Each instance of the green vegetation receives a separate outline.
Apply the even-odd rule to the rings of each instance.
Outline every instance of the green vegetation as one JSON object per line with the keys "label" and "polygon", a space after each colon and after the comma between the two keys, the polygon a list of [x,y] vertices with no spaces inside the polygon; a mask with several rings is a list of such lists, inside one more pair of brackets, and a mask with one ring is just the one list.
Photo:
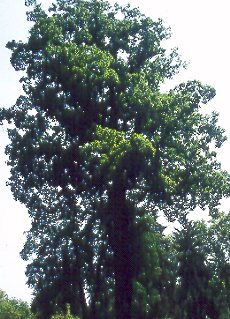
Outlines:
{"label": "green vegetation", "polygon": [[[138,262],[139,268],[138,274],[133,286],[132,319],[150,319],[154,318],[171,319],[228,319],[230,314],[229,299],[230,301],[229,260],[230,250],[228,245],[230,218],[225,214],[218,212],[213,220],[208,222],[200,221],[190,221],[185,217],[181,219],[180,229],[174,230],[172,234],[167,236],[163,235],[161,226],[157,225],[149,219],[149,223],[143,223],[139,233],[146,247],[139,246],[142,252],[142,259]],[[32,315],[31,311],[26,303],[13,299],[9,299],[1,290],[0,299],[0,319],[46,318],[46,308],[42,308],[42,303],[38,307],[34,307],[38,297],[35,298],[33,308],[36,315]],[[73,305],[66,304],[61,311],[59,306],[55,309],[51,319],[80,319],[70,312],[74,312]],[[100,308],[99,318],[105,318],[106,309]],[[113,318],[112,309],[109,318]],[[112,297],[108,290],[108,298]]]}
{"label": "green vegetation", "polygon": [[53,315],[51,319],[79,319],[79,317],[72,316],[70,310],[70,306],[71,305],[67,304],[67,309],[66,313],[61,313]]}
{"label": "green vegetation", "polygon": [[[226,269],[229,265],[226,260],[227,247],[224,241],[228,235],[227,216],[217,212],[216,208],[222,198],[229,195],[229,174],[223,170],[216,158],[215,148],[219,148],[225,140],[224,131],[219,127],[217,114],[205,115],[201,110],[215,95],[214,89],[197,81],[183,83],[166,93],[160,92],[161,85],[166,79],[170,79],[179,71],[183,64],[176,50],[167,52],[161,43],[169,38],[170,33],[161,20],[154,21],[129,6],[111,5],[103,0],[57,0],[47,13],[34,1],[26,1],[30,8],[28,19],[33,23],[26,43],[11,41],[6,46],[12,50],[11,62],[15,70],[24,72],[22,79],[24,93],[10,109],[0,109],[0,120],[7,120],[11,125],[9,132],[10,143],[6,150],[11,168],[10,184],[14,197],[26,206],[32,222],[22,254],[23,259],[29,262],[26,271],[29,286],[33,288],[35,297],[32,304],[32,309],[38,319],[45,319],[77,316],[83,319],[131,319],[174,318],[181,319],[226,318],[229,313],[227,302],[229,284]],[[213,217],[212,226],[189,222],[185,215],[196,207],[207,208]],[[157,219],[161,212],[171,221],[180,220],[182,230],[167,237]],[[66,313],[66,304],[70,307],[66,315],[56,313]],[[220,293],[213,294],[217,286]]]}
{"label": "green vegetation", "polygon": [[4,291],[0,289],[0,318],[3,319],[34,319],[34,316],[31,311],[29,305],[21,300],[18,300],[14,298],[9,298]]}

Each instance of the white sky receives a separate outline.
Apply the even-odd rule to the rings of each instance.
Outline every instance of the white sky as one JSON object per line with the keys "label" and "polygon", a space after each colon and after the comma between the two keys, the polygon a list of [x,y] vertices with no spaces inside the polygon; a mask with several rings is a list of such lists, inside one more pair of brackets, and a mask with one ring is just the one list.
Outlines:
{"label": "white sky", "polygon": [[[212,85],[217,91],[217,96],[206,108],[211,111],[216,109],[220,114],[220,125],[226,129],[227,136],[230,137],[229,115],[230,117],[229,96],[230,52],[230,42],[229,38],[230,24],[229,14],[230,10],[229,0],[195,0],[191,1],[185,0],[131,0],[130,3],[134,6],[139,6],[143,13],[154,18],[162,17],[167,26],[171,26],[173,35],[170,41],[172,47],[178,46],[183,59],[190,62],[188,69],[175,78],[173,84],[187,80],[196,79],[200,80],[204,83]],[[1,176],[0,183],[0,289],[4,289],[9,296],[29,301],[31,297],[31,291],[26,287],[25,264],[20,258],[19,253],[23,246],[24,239],[23,232],[29,228],[29,222],[25,208],[13,200],[10,190],[5,184],[9,174],[9,168],[5,165],[6,157],[3,152],[8,140],[6,134],[0,126],[0,172]],[[16,73],[10,64],[10,52],[5,48],[5,44],[11,39],[20,40],[26,39],[29,26],[25,16],[24,0],[0,0],[0,88],[0,106],[12,106],[21,92],[19,80],[20,74]],[[230,171],[229,150],[230,143],[229,140],[219,152],[219,157],[224,169]],[[42,0],[43,5],[51,4],[51,0]],[[128,2],[119,0],[122,5]],[[229,210],[225,203],[224,209]]]}

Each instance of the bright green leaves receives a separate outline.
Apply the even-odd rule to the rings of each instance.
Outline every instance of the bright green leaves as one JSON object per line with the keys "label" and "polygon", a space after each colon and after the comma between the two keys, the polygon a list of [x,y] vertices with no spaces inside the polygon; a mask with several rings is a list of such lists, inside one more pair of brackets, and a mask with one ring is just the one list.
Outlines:
{"label": "bright green leaves", "polygon": [[14,299],[10,298],[0,289],[0,313],[1,319],[31,319],[35,318],[30,309],[29,305],[21,300]]}
{"label": "bright green leaves", "polygon": [[146,137],[141,134],[133,133],[127,135],[123,132],[111,129],[98,126],[96,130],[96,135],[94,141],[82,147],[83,152],[86,152],[87,156],[92,157],[97,157],[101,167],[107,167],[111,177],[115,172],[122,170],[126,166],[126,162],[128,154],[134,153],[138,157],[142,157],[145,162],[150,158],[153,158],[155,154],[155,150],[152,144]]}
{"label": "bright green leaves", "polygon": [[71,314],[70,310],[70,306],[71,305],[67,304],[67,312],[65,313],[59,313],[61,312],[54,314],[56,315],[53,315],[51,319],[78,319],[80,318],[72,315]]}

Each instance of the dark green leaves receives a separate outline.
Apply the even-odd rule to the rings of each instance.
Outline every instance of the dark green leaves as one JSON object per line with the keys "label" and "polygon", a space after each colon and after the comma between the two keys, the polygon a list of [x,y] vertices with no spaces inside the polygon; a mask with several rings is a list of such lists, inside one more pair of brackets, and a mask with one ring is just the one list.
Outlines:
{"label": "dark green leaves", "polygon": [[[7,46],[12,52],[11,62],[15,69],[26,72],[21,79],[24,93],[12,108],[0,111],[1,122],[5,119],[12,125],[9,131],[10,144],[7,148],[11,170],[10,186],[15,197],[27,206],[33,223],[22,255],[25,260],[33,257],[27,269],[28,281],[35,291],[34,309],[39,310],[39,318],[50,318],[58,305],[64,309],[66,303],[70,304],[71,312],[83,318],[107,318],[130,319],[139,297],[142,298],[143,315],[153,317],[155,312],[160,313],[160,294],[165,288],[158,281],[161,277],[165,286],[172,290],[172,286],[165,284],[172,273],[163,270],[168,258],[160,260],[162,253],[161,246],[167,247],[170,243],[161,239],[162,230],[157,231],[156,218],[161,210],[171,221],[197,207],[215,209],[223,196],[229,195],[229,174],[222,170],[216,158],[215,147],[220,147],[225,140],[224,131],[218,126],[216,114],[204,115],[200,108],[215,96],[215,90],[196,81],[182,83],[169,92],[162,93],[160,84],[175,75],[183,64],[175,48],[168,54],[160,43],[171,35],[161,20],[154,21],[131,7],[111,6],[106,1],[58,0],[47,13],[34,1],[26,2],[33,7],[27,17],[33,23],[27,43],[11,41]],[[141,227],[148,222],[151,227]]]}

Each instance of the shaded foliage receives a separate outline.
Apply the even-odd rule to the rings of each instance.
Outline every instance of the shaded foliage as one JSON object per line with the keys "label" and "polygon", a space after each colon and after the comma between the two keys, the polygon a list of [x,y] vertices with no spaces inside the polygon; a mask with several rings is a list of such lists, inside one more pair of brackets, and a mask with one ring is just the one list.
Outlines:
{"label": "shaded foliage", "polygon": [[[229,299],[229,248],[227,242],[229,238],[230,231],[229,224],[229,216],[220,212],[215,218],[208,222],[200,221],[199,222],[189,221],[185,217],[182,223],[181,229],[174,232],[174,245],[176,245],[176,258],[178,262],[176,277],[177,282],[175,293],[175,318],[209,318],[213,319],[222,318],[227,318],[230,310],[228,301]],[[220,224],[223,227],[219,228]]]}

